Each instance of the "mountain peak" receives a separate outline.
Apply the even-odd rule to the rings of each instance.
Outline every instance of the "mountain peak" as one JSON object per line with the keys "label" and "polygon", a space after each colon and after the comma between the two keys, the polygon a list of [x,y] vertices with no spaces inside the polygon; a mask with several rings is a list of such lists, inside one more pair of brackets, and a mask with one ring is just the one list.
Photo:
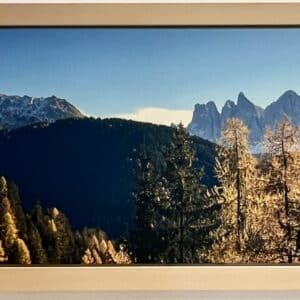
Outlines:
{"label": "mountain peak", "polygon": [[225,103],[223,107],[224,108],[229,108],[230,109],[234,107],[235,105],[234,101],[228,99]]}
{"label": "mountain peak", "polygon": [[246,98],[245,94],[243,94],[245,93],[241,91],[240,93],[239,91],[238,98],[242,97],[240,98]]}
{"label": "mountain peak", "polygon": [[53,96],[46,98],[37,98],[26,95],[22,96],[8,96],[2,94],[0,97],[0,127],[3,128],[12,129],[40,122],[54,122],[60,119],[73,118],[83,118],[84,116],[79,110],[66,100],[58,98],[57,96]]}
{"label": "mountain peak", "polygon": [[220,114],[214,101],[210,101],[205,104],[196,104],[194,109],[192,121],[188,126],[188,131],[192,134],[197,136],[201,136],[206,139],[210,139],[215,140],[219,136],[220,120]]}
{"label": "mountain peak", "polygon": [[289,99],[297,97],[299,97],[299,96],[295,91],[291,90],[288,90],[282,94],[279,98],[280,99],[284,98],[285,99]]}
{"label": "mountain peak", "polygon": [[243,92],[240,92],[238,96],[237,104],[238,106],[242,105],[246,105],[244,104],[248,105],[250,104],[254,106],[254,104],[247,98]]}
{"label": "mountain peak", "polygon": [[284,94],[290,95],[294,95],[298,96],[298,94],[293,90],[287,90]]}
{"label": "mountain peak", "polygon": [[211,101],[207,102],[206,106],[210,109],[216,111],[218,111],[217,107],[214,101]]}
{"label": "mountain peak", "polygon": [[249,129],[249,139],[252,149],[261,144],[264,136],[264,132],[266,128],[273,128],[284,116],[288,116],[296,126],[300,125],[300,96],[294,90],[287,90],[275,101],[274,101],[264,109],[254,104],[241,91],[238,96],[237,104],[231,100],[227,100],[224,105],[220,114],[213,114],[205,108],[200,115],[196,110],[195,112],[192,121],[189,125],[188,129],[190,133],[215,142],[220,136],[221,130],[229,118],[236,117],[243,121]]}

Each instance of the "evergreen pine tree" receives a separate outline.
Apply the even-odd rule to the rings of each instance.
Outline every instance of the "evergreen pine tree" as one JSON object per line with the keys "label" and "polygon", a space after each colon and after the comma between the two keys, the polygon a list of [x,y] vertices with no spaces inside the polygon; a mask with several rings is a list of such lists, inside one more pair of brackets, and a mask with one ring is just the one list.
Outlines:
{"label": "evergreen pine tree", "polygon": [[160,185],[155,201],[158,206],[159,219],[162,236],[167,242],[167,247],[162,257],[164,262],[171,263],[196,263],[201,262],[201,252],[206,250],[210,246],[211,242],[210,234],[216,228],[216,203],[209,196],[207,192],[207,188],[201,184],[201,180],[203,171],[195,167],[195,153],[191,139],[183,125],[179,124],[175,129],[170,149],[168,151],[165,158],[166,166],[161,178]]}
{"label": "evergreen pine tree", "polygon": [[55,238],[55,251],[56,259],[61,263],[72,263],[73,256],[74,242],[74,237],[67,217],[61,212],[57,208],[53,208],[51,212],[51,221],[55,226],[54,234]]}
{"label": "evergreen pine tree", "polygon": [[49,263],[59,263],[59,261],[56,255],[55,244],[55,233],[50,225],[52,220],[46,212],[42,207],[38,201],[34,207],[31,213],[31,219],[34,225],[37,229],[40,235],[44,249],[45,249],[48,262]]}
{"label": "evergreen pine tree", "polygon": [[19,236],[26,241],[27,241],[27,222],[25,214],[22,205],[19,194],[19,190],[17,186],[14,182],[8,182],[8,198],[10,202],[12,211],[15,217],[16,223],[17,228],[19,233]]}
{"label": "evergreen pine tree", "polygon": [[139,188],[136,194],[136,232],[138,237],[134,242],[130,241],[135,245],[134,253],[137,257],[137,262],[172,263],[196,263],[200,261],[200,253],[210,245],[210,231],[214,229],[216,225],[215,218],[215,205],[208,196],[206,188],[200,182],[202,175],[202,171],[195,168],[195,155],[191,139],[181,123],[178,127],[174,127],[174,134],[171,145],[164,155],[164,165],[162,169],[158,174],[154,174],[152,164],[146,159],[141,159],[142,175],[139,182]]}
{"label": "evergreen pine tree", "polygon": [[18,238],[18,231],[15,224],[13,217],[10,212],[6,212],[4,216],[4,223],[5,241],[5,245],[7,249],[11,249],[14,245]]}
{"label": "evergreen pine tree", "polygon": [[47,262],[47,255],[42,243],[41,237],[38,230],[32,221],[29,215],[28,217],[28,245],[30,250],[32,262],[34,264],[46,264]]}
{"label": "evergreen pine tree", "polygon": [[143,155],[137,160],[138,164],[138,186],[134,194],[135,202],[135,227],[130,234],[130,244],[137,263],[155,263],[160,261],[159,255],[164,247],[164,243],[159,235],[159,230],[154,226],[154,222],[156,210],[156,204],[154,200],[158,182],[157,176],[154,172],[153,164],[149,160],[144,152]]}
{"label": "evergreen pine tree", "polygon": [[87,248],[83,256],[82,257],[82,263],[85,264],[94,264],[94,259],[91,252],[89,248]]}
{"label": "evergreen pine tree", "polygon": [[124,264],[122,265],[130,264],[132,263],[131,259],[129,255],[126,251],[126,246],[124,244],[120,244],[119,248],[120,248],[118,252],[115,254],[113,258],[115,263],[118,264]]}
{"label": "evergreen pine tree", "polygon": [[74,259],[74,264],[81,263],[82,261],[82,253],[84,253],[85,246],[83,238],[81,233],[79,230],[76,230],[75,234],[74,232],[74,248],[73,255]]}
{"label": "evergreen pine tree", "polygon": [[8,199],[9,191],[7,183],[5,177],[0,177],[0,212],[1,234],[4,242],[4,246],[7,253],[9,263],[16,263],[29,264],[31,263],[29,251],[24,241],[19,236],[19,231],[17,227],[17,220],[12,209],[10,200]]}
{"label": "evergreen pine tree", "polygon": [[31,260],[29,251],[25,243],[22,239],[18,238],[17,238],[16,242],[17,246],[18,256],[18,263],[21,264],[31,264]]}
{"label": "evergreen pine tree", "polygon": [[5,252],[3,245],[2,240],[0,240],[0,263],[3,263],[7,261],[8,259]]}

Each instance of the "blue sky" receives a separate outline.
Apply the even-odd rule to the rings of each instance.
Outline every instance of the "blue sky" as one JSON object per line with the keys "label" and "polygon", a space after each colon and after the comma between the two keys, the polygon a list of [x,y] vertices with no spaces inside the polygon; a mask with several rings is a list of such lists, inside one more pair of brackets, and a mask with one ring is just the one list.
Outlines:
{"label": "blue sky", "polygon": [[280,96],[285,90],[292,89],[300,94],[300,29],[0,29],[0,93],[12,95],[48,96],[53,95],[67,99],[87,114],[101,117],[121,115],[134,117],[138,112],[142,115],[143,109],[153,109],[144,111],[150,119],[156,114],[164,118],[169,113],[191,113],[195,104],[214,100],[220,108],[227,99],[236,100],[238,93],[242,90],[250,100],[263,107]]}

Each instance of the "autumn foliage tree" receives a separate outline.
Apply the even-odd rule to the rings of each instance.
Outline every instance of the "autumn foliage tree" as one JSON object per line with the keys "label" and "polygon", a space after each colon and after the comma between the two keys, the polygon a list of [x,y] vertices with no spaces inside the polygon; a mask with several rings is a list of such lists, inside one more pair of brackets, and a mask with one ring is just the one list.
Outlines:
{"label": "autumn foliage tree", "polygon": [[9,263],[13,263],[30,264],[31,262],[30,254],[26,244],[23,239],[19,238],[19,231],[16,224],[16,219],[13,211],[11,207],[10,201],[8,198],[8,187],[6,179],[2,176],[0,179],[0,213],[1,235],[4,242],[4,247],[7,253],[7,259]]}
{"label": "autumn foliage tree", "polygon": [[265,164],[251,154],[248,142],[248,130],[241,120],[235,118],[229,119],[222,133],[221,141],[221,145],[218,149],[215,168],[217,177],[219,181],[219,186],[213,189],[210,193],[218,198],[221,205],[220,216],[221,220],[220,225],[214,237],[215,241],[209,253],[209,261],[216,263],[245,263],[274,262],[278,261],[278,242],[282,236],[282,232],[276,222],[275,214],[276,208],[273,197],[266,188],[266,174],[263,167]]}
{"label": "autumn foliage tree", "polygon": [[[56,264],[65,263],[63,264],[89,262],[85,259],[81,258],[90,251],[93,258],[93,263],[127,264],[132,262],[130,256],[125,249],[125,245],[119,245],[107,239],[98,241],[96,237],[92,235],[93,247],[91,245],[91,240],[86,237],[85,232],[73,232],[67,216],[56,208],[47,209],[43,209],[41,205],[37,203],[31,213],[25,214],[21,202],[17,186],[13,183],[8,183],[4,177],[0,177],[0,263],[25,264],[41,264],[52,263]],[[86,229],[86,231],[95,233],[94,229]],[[84,251],[91,246],[91,250]],[[98,237],[100,231],[98,230]]]}
{"label": "autumn foliage tree", "polygon": [[276,216],[284,234],[281,240],[281,256],[283,262],[291,263],[299,260],[297,245],[298,233],[300,229],[300,156],[299,148],[300,146],[300,135],[299,128],[293,125],[288,118],[284,118],[273,130],[267,130],[265,137],[265,146],[266,150],[269,155],[269,167],[267,175],[268,177],[267,190],[275,197],[277,207]]}

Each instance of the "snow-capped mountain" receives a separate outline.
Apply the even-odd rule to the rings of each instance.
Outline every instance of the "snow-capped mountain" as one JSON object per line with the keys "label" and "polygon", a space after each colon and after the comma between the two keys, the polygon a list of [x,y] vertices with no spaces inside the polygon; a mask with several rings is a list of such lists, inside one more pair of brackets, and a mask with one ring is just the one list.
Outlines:
{"label": "snow-capped mountain", "polygon": [[0,94],[0,127],[3,128],[12,129],[40,122],[53,122],[60,119],[73,118],[81,118],[85,116],[75,107],[67,101],[53,96],[45,98],[37,98],[26,96],[9,96]]}
{"label": "snow-capped mountain", "polygon": [[280,96],[277,100],[273,102],[264,109],[255,105],[241,92],[239,95],[236,103],[230,100],[226,101],[220,113],[213,101],[211,101],[205,104],[196,104],[195,107],[192,120],[188,127],[189,133],[212,141],[217,141],[220,136],[221,130],[228,119],[232,117],[236,117],[242,120],[248,127],[250,131],[250,143],[254,152],[259,151],[259,146],[262,140],[266,128],[272,128],[285,116],[289,116],[295,125],[300,125],[300,97],[296,92],[289,90]]}

